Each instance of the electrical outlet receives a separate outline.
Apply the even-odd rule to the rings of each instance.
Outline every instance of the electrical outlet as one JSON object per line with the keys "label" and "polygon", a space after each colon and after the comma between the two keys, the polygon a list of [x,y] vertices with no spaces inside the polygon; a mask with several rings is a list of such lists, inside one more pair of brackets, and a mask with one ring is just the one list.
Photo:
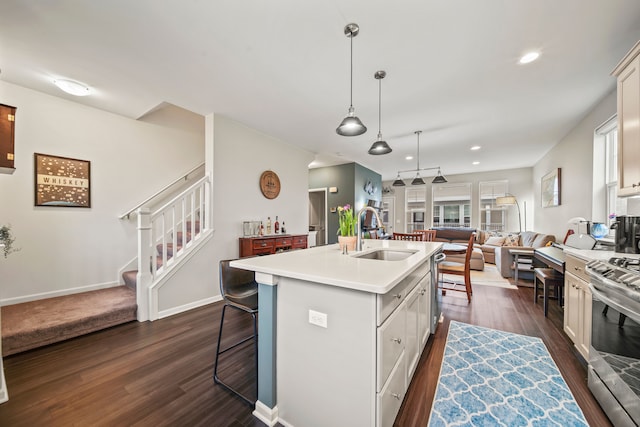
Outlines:
{"label": "electrical outlet", "polygon": [[309,323],[325,328],[327,328],[327,314],[325,313],[318,312],[313,310],[309,310]]}

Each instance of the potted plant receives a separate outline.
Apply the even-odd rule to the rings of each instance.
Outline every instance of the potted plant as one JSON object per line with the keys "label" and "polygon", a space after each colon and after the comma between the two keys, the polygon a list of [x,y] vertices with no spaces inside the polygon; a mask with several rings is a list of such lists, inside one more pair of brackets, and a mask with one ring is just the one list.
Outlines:
{"label": "potted plant", "polygon": [[11,226],[9,225],[0,227],[0,247],[2,248],[5,259],[11,253],[20,250],[13,246],[15,239],[11,232]]}
{"label": "potted plant", "polygon": [[357,238],[356,234],[357,218],[350,204],[344,206],[340,206],[337,208],[339,217],[338,240],[339,246],[341,251],[346,245],[346,249],[351,251],[355,250]]}

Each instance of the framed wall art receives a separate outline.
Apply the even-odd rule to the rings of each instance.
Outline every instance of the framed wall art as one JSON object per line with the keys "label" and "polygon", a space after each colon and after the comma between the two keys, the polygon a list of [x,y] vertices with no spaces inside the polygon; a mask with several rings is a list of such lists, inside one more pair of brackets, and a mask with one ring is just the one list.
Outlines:
{"label": "framed wall art", "polygon": [[90,162],[88,161],[56,156],[37,153],[34,153],[35,191],[35,206],[78,207],[91,208],[90,185]]}
{"label": "framed wall art", "polygon": [[543,176],[541,180],[541,195],[542,207],[550,207],[559,206],[561,203],[561,168],[557,168]]}

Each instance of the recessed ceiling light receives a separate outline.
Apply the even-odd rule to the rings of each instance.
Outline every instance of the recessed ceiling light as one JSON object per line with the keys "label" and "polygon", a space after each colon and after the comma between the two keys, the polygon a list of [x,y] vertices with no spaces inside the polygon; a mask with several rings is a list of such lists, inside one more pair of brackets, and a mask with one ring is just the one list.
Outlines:
{"label": "recessed ceiling light", "polygon": [[471,147],[470,146],[470,150],[474,150],[472,151],[478,150],[482,147],[478,145],[476,145]]}
{"label": "recessed ceiling light", "polygon": [[520,58],[519,63],[522,64],[527,64],[532,62],[538,59],[541,53],[534,51],[531,52],[527,53]]}
{"label": "recessed ceiling light", "polygon": [[80,83],[71,80],[60,79],[52,81],[55,85],[65,92],[75,96],[85,96],[90,94],[90,89],[86,86]]}
{"label": "recessed ceiling light", "polygon": [[407,160],[412,160],[413,158],[413,156],[409,155],[404,158]]}
{"label": "recessed ceiling light", "polygon": [[475,161],[471,163],[474,165],[478,165],[481,163],[479,161]]}

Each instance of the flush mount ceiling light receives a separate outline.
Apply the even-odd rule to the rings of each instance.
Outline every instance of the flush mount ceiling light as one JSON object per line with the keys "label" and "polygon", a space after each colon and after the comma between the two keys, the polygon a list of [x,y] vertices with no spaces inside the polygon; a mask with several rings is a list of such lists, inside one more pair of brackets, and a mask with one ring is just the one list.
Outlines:
{"label": "flush mount ceiling light", "polygon": [[374,155],[381,155],[391,153],[392,151],[391,147],[387,143],[386,141],[382,140],[381,127],[381,81],[386,75],[385,71],[380,70],[376,72],[374,76],[379,82],[379,129],[376,141],[372,145],[368,151],[369,154]]}
{"label": "flush mount ceiling light", "polygon": [[350,105],[347,116],[345,117],[336,130],[339,135],[346,136],[356,136],[365,133],[367,129],[357,116],[355,116],[355,112],[352,101],[353,85],[353,38],[357,36],[359,32],[359,26],[353,22],[344,27],[344,33],[351,40],[350,69]]}
{"label": "flush mount ceiling light", "polygon": [[527,64],[532,62],[538,59],[541,53],[534,51],[527,53],[520,58],[519,63],[522,64]]}
{"label": "flush mount ceiling light", "polygon": [[404,186],[406,185],[400,176],[400,173],[409,172],[416,172],[416,177],[412,181],[411,185],[424,185],[425,181],[421,177],[419,172],[421,171],[438,169],[438,173],[431,182],[435,184],[440,183],[446,183],[447,181],[441,173],[439,165],[436,167],[420,168],[419,161],[419,136],[422,131],[416,131],[414,132],[417,136],[417,168],[412,170],[398,171],[397,179],[393,182],[392,186]]}
{"label": "flush mount ceiling light", "polygon": [[75,96],[86,96],[90,94],[90,89],[86,86],[80,83],[71,80],[61,79],[57,79],[53,81],[56,86],[65,92]]}
{"label": "flush mount ceiling light", "polygon": [[470,146],[470,150],[475,151],[480,149],[482,147],[478,145],[476,145],[471,147]]}

